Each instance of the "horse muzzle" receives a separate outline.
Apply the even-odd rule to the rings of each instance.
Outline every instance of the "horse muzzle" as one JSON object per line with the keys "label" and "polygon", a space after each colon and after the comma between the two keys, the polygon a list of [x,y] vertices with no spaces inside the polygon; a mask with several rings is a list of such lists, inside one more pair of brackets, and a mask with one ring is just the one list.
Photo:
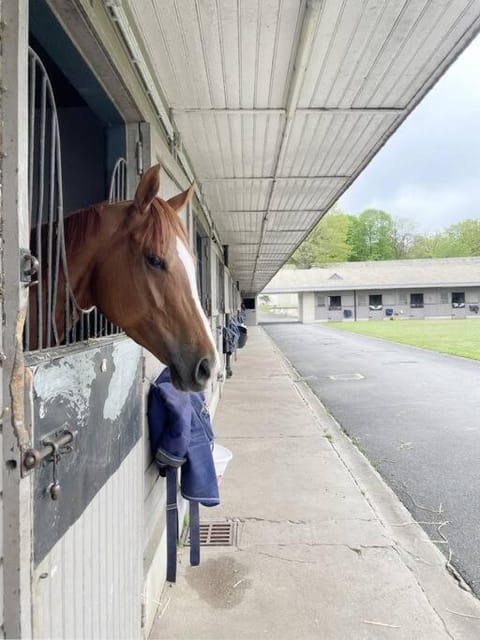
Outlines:
{"label": "horse muzzle", "polygon": [[217,365],[216,358],[212,357],[202,357],[196,361],[193,365],[185,366],[185,363],[173,362],[169,363],[171,374],[171,379],[174,386],[180,390],[197,392],[205,389],[215,370]]}

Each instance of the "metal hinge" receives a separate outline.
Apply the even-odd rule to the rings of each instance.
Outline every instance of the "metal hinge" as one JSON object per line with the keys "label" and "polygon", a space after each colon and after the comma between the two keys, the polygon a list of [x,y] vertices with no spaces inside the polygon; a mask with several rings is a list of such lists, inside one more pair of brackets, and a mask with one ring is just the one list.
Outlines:
{"label": "metal hinge", "polygon": [[139,139],[136,143],[136,167],[137,175],[140,175],[139,176],[143,175],[144,170],[143,161],[143,143],[141,139]]}

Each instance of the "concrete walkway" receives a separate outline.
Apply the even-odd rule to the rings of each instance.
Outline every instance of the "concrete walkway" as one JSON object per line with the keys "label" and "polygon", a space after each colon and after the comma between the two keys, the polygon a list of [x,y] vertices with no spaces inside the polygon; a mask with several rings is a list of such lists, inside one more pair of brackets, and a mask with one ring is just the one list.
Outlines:
{"label": "concrete walkway", "polygon": [[202,521],[229,519],[238,522],[238,540],[233,547],[203,547],[200,567],[189,567],[188,547],[180,551],[177,584],[164,588],[151,638],[183,640],[292,639],[353,640],[385,638],[430,640],[451,639],[472,640],[480,638],[480,602],[463,588],[461,578],[451,575],[441,554],[363,456],[355,448],[259,327],[249,329],[248,345],[238,355],[233,378],[228,381],[214,422],[217,440],[231,449],[234,455],[221,486],[222,506],[212,509],[201,508]]}

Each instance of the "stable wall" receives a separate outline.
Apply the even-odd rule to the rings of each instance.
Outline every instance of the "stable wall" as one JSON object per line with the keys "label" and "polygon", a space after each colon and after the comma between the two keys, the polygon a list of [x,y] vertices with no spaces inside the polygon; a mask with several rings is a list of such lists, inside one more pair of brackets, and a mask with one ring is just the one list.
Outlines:
{"label": "stable wall", "polygon": [[[299,293],[299,319],[305,323],[335,321],[333,322],[360,320],[380,320],[392,317],[400,317],[408,319],[480,317],[480,312],[474,312],[480,305],[480,287],[459,287],[447,287],[404,289],[375,289],[358,291],[348,290],[333,290]],[[465,292],[465,306],[456,307],[452,306],[452,292]],[[369,295],[382,295],[382,306],[378,310],[369,306]],[[423,295],[423,307],[410,306],[410,295],[419,293]],[[341,305],[333,308],[330,300],[331,296],[341,296]],[[391,310],[390,315],[386,313],[386,309]]]}
{"label": "stable wall", "polygon": [[[11,366],[15,357],[15,339],[21,336],[22,325],[16,326],[18,308],[26,303],[26,288],[19,283],[18,247],[28,247],[28,197],[27,105],[26,68],[28,25],[28,3],[24,0],[4,4],[0,1],[0,18],[5,18],[0,62],[9,91],[1,94],[1,149],[0,160],[5,183],[0,192],[0,201],[4,247],[2,254],[6,296],[1,299],[5,324],[0,333],[6,336],[6,360],[3,367],[2,393],[6,405],[2,432],[5,454],[12,458],[10,466],[4,464],[0,497],[8,506],[8,522],[0,539],[8,548],[8,555],[0,561],[0,596],[10,619],[4,630],[9,637],[31,637],[32,612],[36,633],[60,622],[75,609],[79,625],[84,614],[87,621],[98,616],[107,621],[118,613],[112,625],[123,624],[123,632],[132,637],[148,636],[165,579],[165,482],[152,462],[148,439],[145,400],[150,385],[164,365],[144,351],[142,407],[135,415],[140,415],[142,435],[128,459],[95,496],[92,505],[103,505],[96,514],[87,508],[71,527],[75,541],[70,534],[58,541],[62,552],[52,555],[51,581],[43,581],[41,594],[32,572],[30,553],[31,512],[29,478],[20,481],[16,437],[8,418]],[[112,21],[105,17],[105,4],[80,0],[76,3],[53,0],[48,5],[57,8],[76,46],[94,71],[109,87],[113,99],[119,86],[135,99],[137,110],[133,110],[126,100],[117,106],[124,116],[127,126],[136,127],[139,120],[150,124],[150,138],[143,143],[151,152],[151,163],[159,161],[162,165],[160,196],[167,198],[186,188],[188,181],[172,153],[156,116],[116,33]],[[111,555],[116,553],[108,526],[117,526],[116,532],[129,538],[136,578],[124,580],[136,595],[120,606],[111,599],[101,597],[90,589],[91,581],[77,583],[67,592],[47,592],[47,586],[58,584],[59,576],[73,576],[68,564],[83,556],[78,546],[86,527],[105,540],[105,550]],[[104,595],[119,586],[114,581],[119,569],[114,558],[102,574],[96,554],[103,550],[92,543],[92,556],[88,556],[88,570],[98,577],[98,588]],[[221,335],[218,329],[224,323],[224,311],[217,306],[212,311],[212,328],[221,352]],[[209,405],[213,415],[221,394],[221,382],[214,379],[208,390]],[[91,141],[80,136],[68,139],[72,147],[86,153],[92,149]],[[67,209],[82,206],[77,192],[68,191]],[[35,592],[35,603],[44,602],[41,620],[30,602],[30,594]],[[181,214],[191,235],[193,227],[193,211]],[[23,380],[19,379],[17,408],[23,408]],[[211,254],[221,258],[219,247],[211,244],[207,247]],[[96,49],[89,40],[96,32],[102,45]],[[57,614],[53,604],[63,598],[62,612]],[[108,634],[108,624],[100,632],[91,634],[101,638]],[[133,171],[127,179],[135,185],[139,177]],[[215,291],[215,272],[211,269],[211,290]],[[123,84],[115,79],[112,68],[121,76]],[[130,626],[123,622],[129,614],[133,618]],[[64,125],[73,114],[62,114]],[[119,487],[119,479],[129,476],[129,480]],[[208,220],[202,221],[211,238]],[[74,157],[70,156],[69,163],[72,174]],[[109,519],[110,508],[118,517]],[[81,4],[81,20],[75,13]],[[9,578],[3,587],[3,571]],[[85,20],[90,28],[81,32]],[[46,636],[58,635],[56,628]],[[125,554],[118,553],[119,565]],[[122,527],[123,520],[128,520],[128,526]],[[184,513],[180,506],[180,523]]]}
{"label": "stable wall", "polygon": [[[147,407],[147,398],[151,383],[158,377],[165,365],[148,352],[144,351],[145,367],[143,388],[144,400],[143,424],[144,480],[143,511],[144,558],[143,565],[144,582],[143,587],[143,627],[146,636],[153,623],[161,593],[166,579],[166,479],[160,475],[151,454],[148,430]],[[224,314],[217,303],[218,295],[218,260],[220,253],[214,242],[210,242],[210,286],[212,305],[210,324],[223,367],[222,342],[222,329],[224,322]],[[222,380],[212,379],[206,391],[210,413],[213,419],[221,395]],[[161,176],[160,196],[165,200],[179,193],[180,189],[169,175],[162,171]],[[193,246],[193,207],[189,206],[180,214],[189,234]],[[179,495],[178,500],[180,532],[183,528],[187,503]],[[152,163],[161,154],[152,138]],[[202,224],[208,224],[203,219]]]}

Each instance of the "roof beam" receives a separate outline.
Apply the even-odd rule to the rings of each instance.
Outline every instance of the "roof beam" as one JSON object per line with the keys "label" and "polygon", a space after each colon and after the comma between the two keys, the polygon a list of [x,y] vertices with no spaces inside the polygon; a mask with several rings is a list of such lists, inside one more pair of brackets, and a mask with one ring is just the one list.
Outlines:
{"label": "roof beam", "polygon": [[[220,231],[224,234],[251,233],[259,233],[259,230],[255,229],[250,229],[247,228],[239,230],[229,229],[224,229]],[[273,229],[266,231],[272,233],[298,233],[307,231],[309,229],[303,228],[298,228],[296,229],[279,229],[281,230]]]}
{"label": "roof beam", "polygon": [[213,210],[212,213],[216,215],[219,215],[227,213],[232,214],[238,214],[242,213],[263,215],[267,213],[291,213],[293,217],[293,215],[300,213],[323,213],[325,210],[321,208],[317,208],[313,209],[301,209],[293,211],[292,209],[278,209],[262,210],[240,209],[231,209]]}
{"label": "roof beam", "polygon": [[337,174],[330,174],[332,175],[298,176],[228,176],[209,178],[200,178],[203,184],[208,183],[213,183],[225,181],[244,181],[248,180],[265,181],[270,181],[274,180],[279,181],[304,180],[309,180],[311,181],[325,179],[342,179],[346,180],[351,178],[351,175]]}
{"label": "roof beam", "polygon": [[[287,112],[287,108],[212,108],[186,107],[184,108],[175,108],[171,109],[171,114],[176,115],[188,114],[215,115],[283,115]],[[307,108],[298,108],[294,111],[299,114],[324,114],[343,115],[352,113],[357,114],[401,114],[406,110],[401,107],[309,107]]]}
{"label": "roof beam", "polygon": [[[323,6],[323,0],[307,0],[297,49],[287,95],[284,127],[280,144],[275,162],[274,175],[278,176],[288,144],[294,117],[297,108],[309,61],[312,53],[315,36],[316,28]],[[272,182],[268,198],[267,211],[262,221],[261,238],[263,237],[276,182],[275,178]],[[259,247],[252,276],[251,287],[253,287],[258,260],[261,249],[262,240],[260,240]]]}

